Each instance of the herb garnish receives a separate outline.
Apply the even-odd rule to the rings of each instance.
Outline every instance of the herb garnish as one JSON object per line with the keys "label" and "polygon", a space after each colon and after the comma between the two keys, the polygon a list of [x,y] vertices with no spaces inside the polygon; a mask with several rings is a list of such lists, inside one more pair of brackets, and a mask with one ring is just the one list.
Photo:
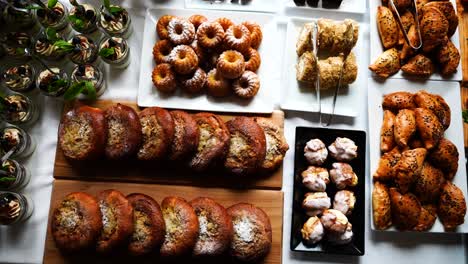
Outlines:
{"label": "herb garnish", "polygon": [[65,92],[64,97],[65,100],[71,100],[75,98],[80,94],[83,93],[87,94],[87,97],[92,100],[96,100],[96,90],[92,82],[88,81],[80,81],[82,82],[77,82],[75,83]]}
{"label": "herb garnish", "polygon": [[82,30],[85,28],[85,24],[84,20],[79,17],[76,15],[69,15],[68,19],[74,24],[77,29]]}
{"label": "herb garnish", "polygon": [[464,123],[468,123],[468,110],[466,109],[462,111],[462,116]]}
{"label": "herb garnish", "polygon": [[53,80],[50,84],[47,85],[47,92],[50,93],[55,93],[67,85],[68,82],[66,80],[62,79],[55,79],[57,80]]}
{"label": "herb garnish", "polygon": [[116,6],[111,6],[110,4],[110,0],[103,0],[103,4],[107,11],[113,15],[116,15],[121,12],[125,10],[124,9],[120,7]]}
{"label": "herb garnish", "polygon": [[56,40],[53,45],[62,50],[66,52],[71,52],[74,48],[75,46],[72,44],[64,40]]}
{"label": "herb garnish", "polygon": [[57,35],[57,31],[55,29],[47,27],[45,30],[45,32],[47,40],[51,42],[52,43],[54,43],[60,40],[59,36]]}
{"label": "herb garnish", "polygon": [[99,55],[102,57],[106,58],[110,58],[111,56],[115,54],[115,48],[113,47],[109,48],[101,48],[100,52],[99,50]]}
{"label": "herb garnish", "polygon": [[[46,8],[42,7],[44,6],[36,5],[29,5],[25,7],[25,9],[34,10],[45,10]],[[53,9],[56,5],[58,1],[59,0],[48,0],[47,5],[47,9]]]}

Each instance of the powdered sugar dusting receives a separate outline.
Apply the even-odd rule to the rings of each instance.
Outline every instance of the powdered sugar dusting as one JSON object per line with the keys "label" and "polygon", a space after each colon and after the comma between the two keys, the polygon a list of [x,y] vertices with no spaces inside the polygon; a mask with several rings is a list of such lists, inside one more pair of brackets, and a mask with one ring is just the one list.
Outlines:
{"label": "powdered sugar dusting", "polygon": [[254,234],[253,229],[254,227],[251,221],[246,217],[242,217],[239,221],[234,224],[234,230],[237,235],[241,241],[246,242],[252,242],[254,239]]}
{"label": "powdered sugar dusting", "polygon": [[[194,38],[195,30],[194,26],[188,21],[184,19],[176,18],[174,18],[169,22],[168,27],[169,38],[176,44],[188,43],[192,42],[193,38]],[[179,35],[177,30],[179,29],[180,27],[182,30]]]}

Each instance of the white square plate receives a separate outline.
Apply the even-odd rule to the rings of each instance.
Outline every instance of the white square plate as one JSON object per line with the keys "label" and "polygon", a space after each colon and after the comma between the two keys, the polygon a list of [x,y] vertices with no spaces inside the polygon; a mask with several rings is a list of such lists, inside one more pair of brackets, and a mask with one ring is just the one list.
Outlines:
{"label": "white square plate", "polygon": [[263,12],[276,13],[280,7],[279,0],[252,0],[244,4],[240,4],[240,0],[234,1],[230,0],[226,0],[222,3],[219,3],[215,0],[185,0],[185,7],[188,8],[202,9],[225,10],[247,11],[252,12]]}
{"label": "white square plate", "polygon": [[[296,53],[296,42],[301,28],[305,23],[318,20],[318,17],[313,19],[293,18],[290,19],[287,26],[286,47],[284,58],[283,81],[281,92],[281,109],[310,112],[318,112],[319,108],[314,88],[300,84],[296,79],[296,65],[299,58]],[[363,23],[360,23],[359,38],[357,43],[353,50],[358,66],[358,75],[356,81],[347,87],[342,87],[339,92],[336,103],[335,111],[335,115],[354,117],[358,114],[359,101],[362,100],[360,90],[365,88],[367,79],[365,72],[367,67],[363,52],[364,30]],[[332,113],[332,105],[334,89],[321,90],[321,112],[328,114]],[[327,16],[327,18],[342,20],[341,18],[336,18],[332,16]]]}
{"label": "white square plate", "polygon": [[[142,107],[158,106],[166,108],[223,112],[229,112],[270,113],[274,110],[276,94],[279,90],[280,76],[280,68],[277,56],[273,55],[279,53],[277,49],[277,25],[273,15],[236,12],[213,11],[203,10],[191,10],[159,8],[157,9],[148,9],[146,16],[141,60],[139,90],[138,95],[138,105]],[[153,85],[151,78],[151,73],[155,65],[152,53],[152,49],[158,38],[155,30],[158,19],[162,16],[168,14],[187,18],[194,14],[201,14],[212,20],[221,17],[227,17],[237,24],[247,20],[256,22],[262,27],[263,35],[263,40],[259,50],[262,61],[261,65],[257,73],[261,83],[259,93],[251,100],[240,99],[233,95],[225,98],[216,98],[209,96],[205,93],[198,95],[191,95],[184,93],[179,89],[175,94],[169,95],[164,95],[157,91]]]}
{"label": "white square plate", "polygon": [[[380,157],[380,131],[383,120],[383,115],[382,100],[384,95],[394,92],[403,91],[414,93],[420,90],[425,90],[432,93],[441,95],[445,100],[451,109],[451,122],[450,126],[445,132],[445,137],[455,144],[459,153],[459,165],[457,173],[452,182],[462,190],[466,201],[467,193],[467,179],[465,165],[465,153],[464,148],[463,125],[461,110],[460,93],[460,85],[456,82],[443,82],[437,81],[415,82],[410,83],[405,80],[399,79],[390,79],[381,83],[369,77],[368,86],[368,104],[369,122],[370,174],[370,180],[367,182],[372,183],[372,175],[377,169]],[[436,233],[440,233],[445,232],[442,223],[437,219],[431,230],[425,232]],[[455,231],[457,233],[468,233],[468,215],[466,215],[464,224],[460,225]],[[397,231],[394,227],[385,231]],[[376,230],[372,221],[372,229]],[[373,185],[371,184],[371,188],[370,193],[372,193]]]}
{"label": "white square plate", "polygon": [[[381,0],[369,0],[370,22],[370,33],[371,53],[369,65],[370,63],[371,65],[384,50],[380,38],[377,27],[376,17],[377,9],[381,4]],[[448,77],[444,77],[439,74],[438,70],[428,78],[422,78],[429,80],[444,80],[461,81],[462,77],[461,60],[456,73]],[[409,76],[405,74],[401,70],[388,78],[409,79],[418,79],[418,77],[413,76]],[[460,46],[459,32],[457,27],[456,31],[450,39],[461,53]],[[455,0],[449,0],[454,6],[456,11],[456,5]]]}
{"label": "white square plate", "polygon": [[[340,7],[335,9],[325,8],[322,7],[322,2],[325,0],[320,0],[317,7],[311,7],[306,5],[304,6],[296,6],[293,0],[283,0],[285,4],[286,9],[292,11],[292,12],[296,11],[300,11],[300,12],[304,11],[313,10],[325,11],[336,12],[340,12],[353,13],[364,14],[366,11],[366,1],[360,0],[342,0]],[[370,1],[376,1],[372,0]]]}

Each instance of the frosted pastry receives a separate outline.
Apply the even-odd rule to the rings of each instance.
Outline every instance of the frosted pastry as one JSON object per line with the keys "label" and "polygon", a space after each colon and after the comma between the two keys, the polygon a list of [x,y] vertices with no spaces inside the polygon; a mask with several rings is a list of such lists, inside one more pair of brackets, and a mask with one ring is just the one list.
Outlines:
{"label": "frosted pastry", "polygon": [[309,166],[306,170],[302,172],[303,183],[305,187],[312,191],[315,191],[322,192],[326,190],[327,183],[328,185],[329,181],[330,183],[328,170],[324,168],[312,166]]}
{"label": "frosted pastry", "polygon": [[344,214],[337,210],[332,209],[328,209],[323,212],[323,214],[320,219],[326,231],[335,233],[339,234],[343,234],[347,229],[349,223],[347,218]]}
{"label": "frosted pastry", "polygon": [[334,158],[339,161],[349,161],[357,157],[357,147],[355,144],[355,142],[350,139],[346,138],[337,137],[335,141],[328,148],[330,155]]}
{"label": "frosted pastry", "polygon": [[350,165],[346,163],[337,162],[332,164],[333,169],[331,170],[330,171],[330,176],[333,183],[335,183],[337,188],[339,189],[343,189],[347,187],[347,186],[351,187],[356,186],[358,182],[358,178],[356,174],[354,173],[353,169]]}
{"label": "frosted pastry", "polygon": [[313,165],[321,165],[326,161],[328,154],[327,148],[326,147],[324,143],[319,139],[312,139],[306,143],[306,145],[304,149],[304,155],[308,162]]}
{"label": "frosted pastry", "polygon": [[302,237],[305,243],[310,244],[315,244],[319,242],[323,239],[324,235],[324,228],[320,220],[317,216],[313,216],[315,217],[310,217],[304,224],[302,229],[301,230]]}
{"label": "frosted pastry", "polygon": [[331,206],[331,201],[326,192],[318,192],[314,193],[307,193],[305,194],[305,198],[303,201],[302,207],[306,210],[306,214],[310,216],[316,216],[320,214]]}
{"label": "frosted pastry", "polygon": [[340,233],[329,233],[327,237],[329,242],[339,245],[347,244],[351,242],[353,237],[352,224],[348,222],[347,227],[344,233],[338,234]]}
{"label": "frosted pastry", "polygon": [[339,211],[346,215],[350,215],[353,211],[356,200],[356,198],[353,192],[351,191],[345,190],[341,190],[336,193],[334,197],[333,208],[334,209]]}

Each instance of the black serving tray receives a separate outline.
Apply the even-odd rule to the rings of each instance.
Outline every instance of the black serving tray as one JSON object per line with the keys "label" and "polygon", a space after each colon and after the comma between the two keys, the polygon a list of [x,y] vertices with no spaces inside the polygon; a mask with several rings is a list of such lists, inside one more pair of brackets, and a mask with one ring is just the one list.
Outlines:
{"label": "black serving tray", "polygon": [[[365,183],[366,177],[365,173],[366,159],[366,133],[362,131],[320,128],[300,127],[296,127],[295,152],[294,177],[293,203],[291,231],[290,250],[298,252],[316,253],[327,254],[352,255],[363,256],[365,251]],[[356,198],[356,203],[352,215],[347,218],[352,224],[354,236],[351,243],[344,245],[334,245],[326,242],[326,238],[314,246],[307,246],[302,241],[301,228],[308,218],[305,212],[302,208],[302,203],[305,193],[310,192],[303,186],[301,173],[306,170],[309,165],[303,154],[306,143],[311,139],[317,138],[323,141],[327,147],[334,142],[337,137],[346,137],[354,141],[358,148],[358,157],[353,160],[349,163],[358,177],[358,185],[349,189],[354,191]],[[327,186],[326,191],[333,204],[333,197],[338,190],[331,181]],[[327,160],[322,166],[329,169],[335,160],[329,156]]]}

